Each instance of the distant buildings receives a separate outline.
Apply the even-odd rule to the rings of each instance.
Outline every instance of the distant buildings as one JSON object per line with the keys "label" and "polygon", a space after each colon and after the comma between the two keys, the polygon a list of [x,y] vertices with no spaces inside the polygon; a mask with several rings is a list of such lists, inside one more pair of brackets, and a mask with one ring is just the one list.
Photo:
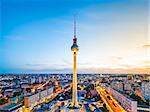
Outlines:
{"label": "distant buildings", "polygon": [[[59,91],[58,87],[58,83],[59,84],[61,92],[63,90],[71,90],[72,84],[71,85],[72,79],[72,74],[12,74],[8,75],[0,75],[0,112],[3,108],[6,112],[10,110],[17,111],[23,111],[22,109],[26,108],[29,109],[33,108],[33,106],[39,105],[39,103],[47,101],[47,97],[49,99],[52,94],[56,93],[56,95],[60,95],[58,91],[54,92],[53,90],[55,87]],[[130,101],[131,98],[137,101],[137,106],[141,108],[148,108],[150,99],[150,84],[149,80],[145,76],[143,79],[143,75],[130,75],[128,78],[128,75],[103,74],[78,74],[78,86],[85,85],[80,88],[83,88],[91,84],[95,85],[95,87],[98,85],[103,86],[108,86],[114,89],[110,91],[116,91],[114,95],[112,96],[119,100],[117,101],[122,103],[127,107],[131,109],[130,105],[132,105],[132,100]],[[56,105],[54,103],[51,109],[56,109]],[[41,89],[38,87],[42,85],[46,83],[47,84],[45,87],[44,85]],[[58,81],[55,82],[56,78],[57,76]],[[49,83],[47,83],[47,79]],[[93,91],[90,92],[94,93]]]}

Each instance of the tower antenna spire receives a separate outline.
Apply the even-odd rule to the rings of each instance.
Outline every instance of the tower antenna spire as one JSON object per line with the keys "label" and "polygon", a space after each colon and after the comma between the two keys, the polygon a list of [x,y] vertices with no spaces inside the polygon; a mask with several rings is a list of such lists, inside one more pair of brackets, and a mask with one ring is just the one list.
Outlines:
{"label": "tower antenna spire", "polygon": [[74,14],[74,38],[76,38],[76,16]]}

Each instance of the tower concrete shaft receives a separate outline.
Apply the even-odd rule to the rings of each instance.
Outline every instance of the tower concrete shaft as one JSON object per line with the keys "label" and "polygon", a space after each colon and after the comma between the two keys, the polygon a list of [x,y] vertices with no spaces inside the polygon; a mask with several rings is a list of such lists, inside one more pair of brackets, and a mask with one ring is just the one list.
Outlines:
{"label": "tower concrete shaft", "polygon": [[78,103],[77,90],[77,74],[76,61],[76,52],[74,52],[74,58],[73,71],[73,82],[72,95],[72,106],[74,107],[78,107],[79,106]]}

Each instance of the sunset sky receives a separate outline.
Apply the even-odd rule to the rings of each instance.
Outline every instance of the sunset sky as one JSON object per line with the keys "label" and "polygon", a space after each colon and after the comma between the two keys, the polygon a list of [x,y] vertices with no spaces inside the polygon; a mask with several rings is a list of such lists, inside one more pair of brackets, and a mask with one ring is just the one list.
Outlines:
{"label": "sunset sky", "polygon": [[77,34],[79,49],[80,49],[77,55],[78,73],[145,73],[150,74],[150,54],[148,57],[148,52],[150,52],[150,20],[150,5],[149,0],[82,0],[82,2],[79,0],[1,0],[0,7],[0,55],[0,73],[72,73],[73,55],[70,48],[72,44],[73,32],[73,18],[76,14],[77,24]]}

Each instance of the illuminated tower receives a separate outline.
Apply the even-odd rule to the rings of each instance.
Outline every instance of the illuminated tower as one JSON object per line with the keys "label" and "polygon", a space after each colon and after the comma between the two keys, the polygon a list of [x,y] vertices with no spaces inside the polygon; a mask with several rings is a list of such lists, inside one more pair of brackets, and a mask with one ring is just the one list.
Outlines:
{"label": "illuminated tower", "polygon": [[76,60],[77,50],[78,52],[79,48],[77,44],[76,31],[76,20],[74,16],[74,32],[73,45],[71,46],[71,50],[73,53],[74,58],[73,71],[73,79],[72,86],[73,84],[72,93],[72,107],[78,108],[79,107],[77,93],[77,73]]}

